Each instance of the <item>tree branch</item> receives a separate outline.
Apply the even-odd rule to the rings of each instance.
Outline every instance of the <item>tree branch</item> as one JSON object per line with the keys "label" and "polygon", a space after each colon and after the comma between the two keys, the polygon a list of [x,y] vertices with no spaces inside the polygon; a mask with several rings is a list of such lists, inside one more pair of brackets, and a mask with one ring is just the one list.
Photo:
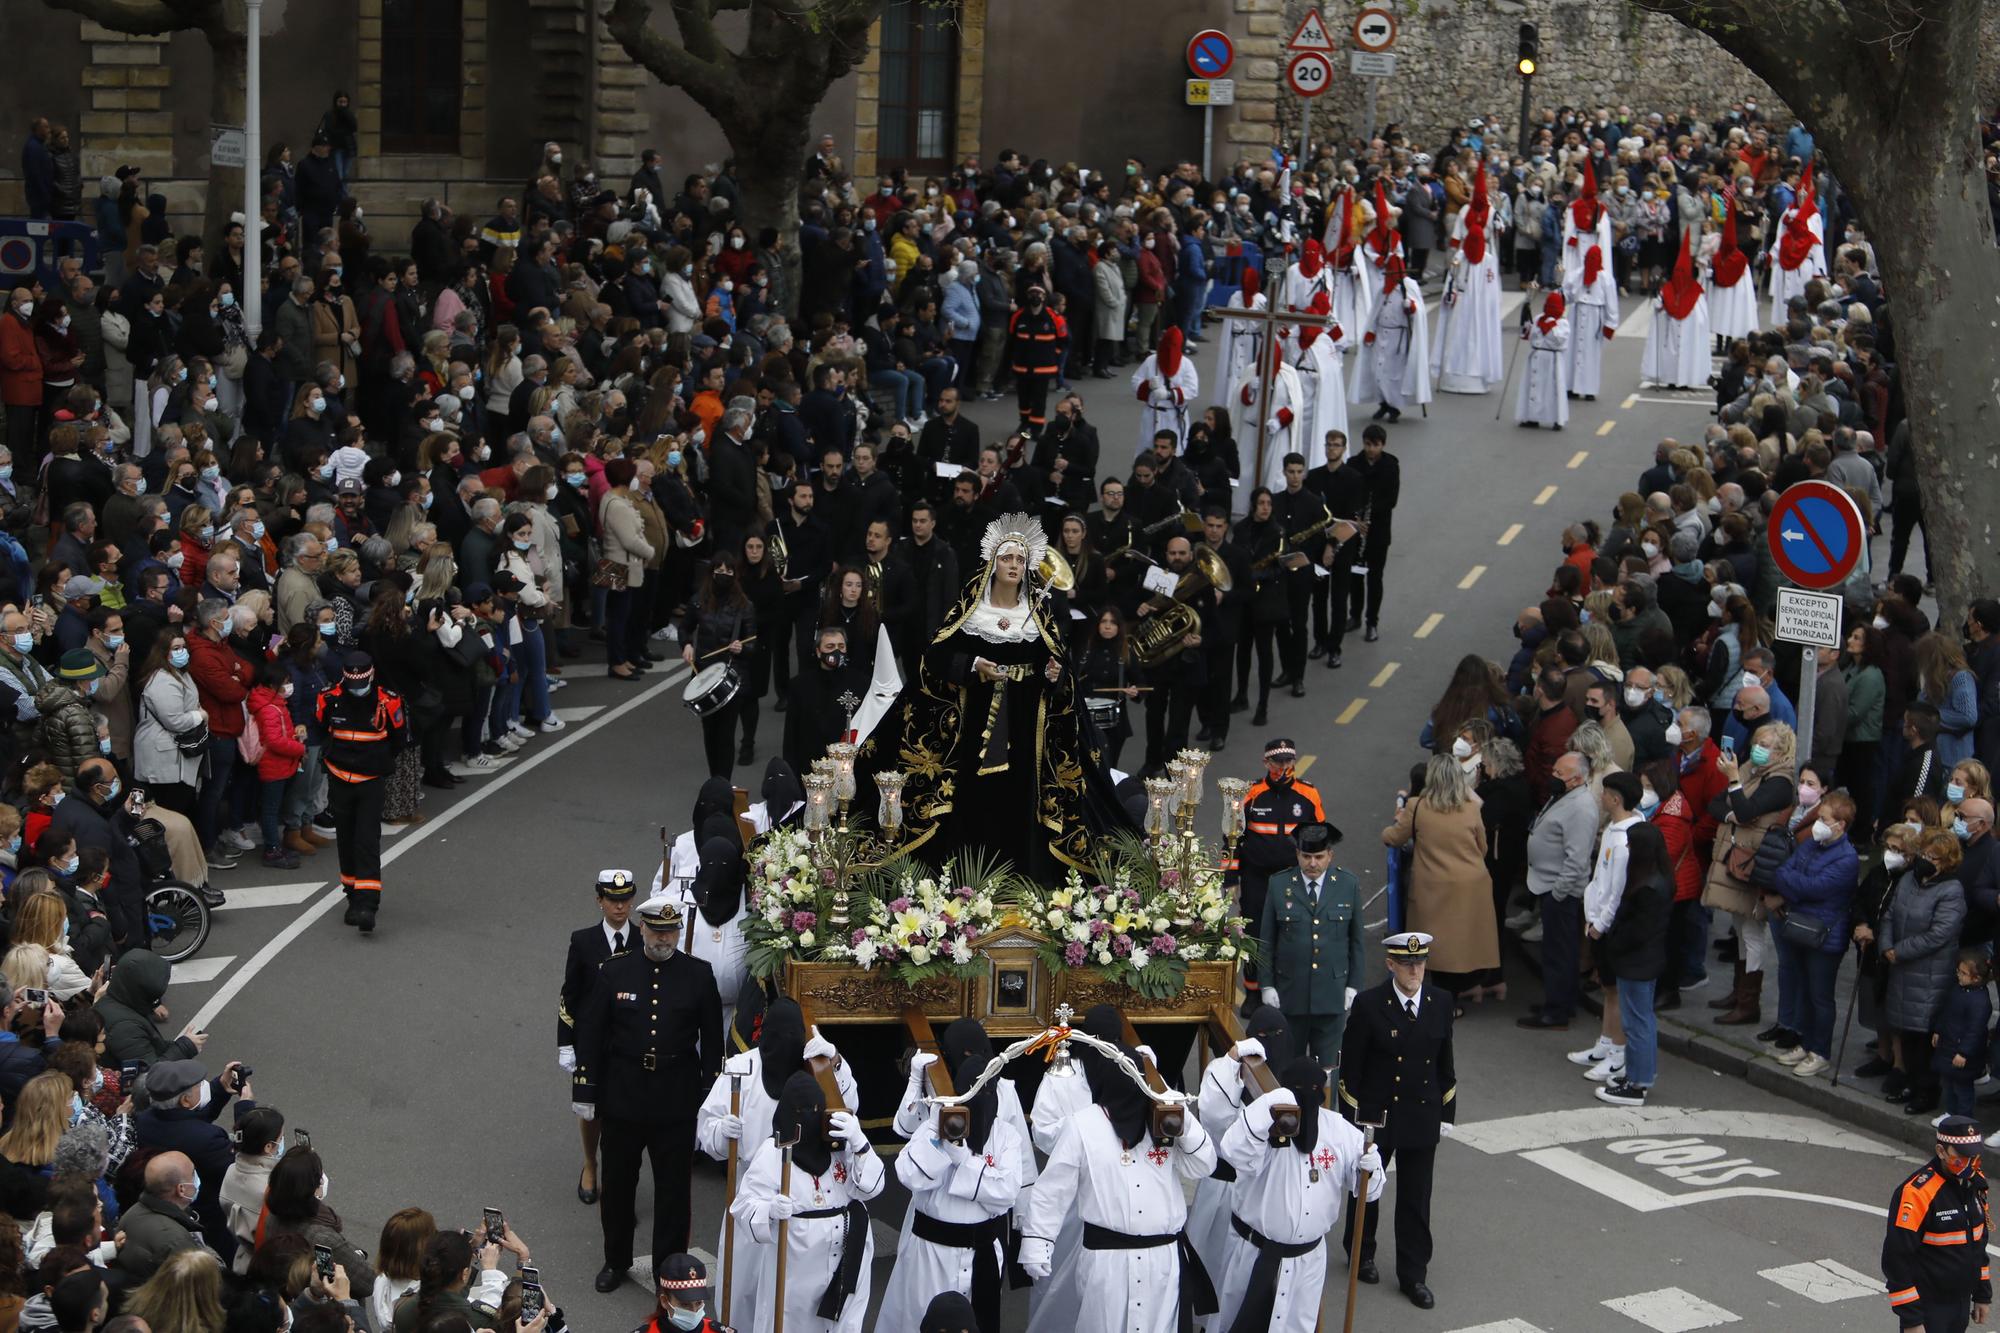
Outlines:
{"label": "tree branch", "polygon": [[671,9],[684,46],[692,57],[721,68],[731,57],[717,36],[712,20],[714,10],[712,0],[672,0]]}
{"label": "tree branch", "polygon": [[200,24],[162,0],[44,0],[50,7],[92,20],[111,30],[130,35],[153,36],[198,28]]}
{"label": "tree branch", "polygon": [[697,57],[682,44],[672,41],[651,28],[651,0],[615,0],[605,15],[606,26],[628,55],[664,83],[681,88],[719,120],[725,119],[717,109],[739,92],[735,76]]}

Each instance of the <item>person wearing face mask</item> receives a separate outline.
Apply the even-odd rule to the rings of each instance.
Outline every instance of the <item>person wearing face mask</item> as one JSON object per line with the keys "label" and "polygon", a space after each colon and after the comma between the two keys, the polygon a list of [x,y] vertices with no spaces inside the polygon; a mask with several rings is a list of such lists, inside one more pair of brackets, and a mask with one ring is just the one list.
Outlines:
{"label": "person wearing face mask", "polygon": [[[654,1190],[652,1253],[675,1253],[688,1248],[691,1222],[689,1183],[697,1111],[704,1089],[720,1073],[723,1057],[722,1006],[710,964],[678,950],[684,919],[672,900],[656,896],[637,908],[641,947],[607,959],[574,1025],[577,1067],[572,1077],[572,1109],[580,1119],[600,1121],[602,1221],[605,1265],[594,1281],[599,1293],[617,1289],[631,1265],[636,1227],[635,1199],[641,1155],[650,1158]],[[620,1002],[620,996],[637,996],[637,1002]]]}
{"label": "person wearing face mask", "polygon": [[847,632],[842,626],[822,626],[814,637],[814,665],[800,670],[793,679],[786,700],[783,755],[796,771],[809,770],[811,761],[823,754],[826,746],[839,738],[845,714],[836,701],[844,692],[864,692],[865,679],[850,662]]}
{"label": "person wearing face mask", "polygon": [[227,1265],[235,1253],[236,1241],[228,1226],[227,1211],[219,1202],[220,1188],[234,1157],[229,1133],[215,1123],[233,1097],[237,1100],[234,1115],[239,1118],[257,1108],[244,1064],[230,1061],[219,1076],[211,1080],[200,1060],[186,1059],[153,1064],[143,1078],[148,1106],[133,1118],[138,1149],[185,1156],[192,1169],[191,1189],[183,1189],[180,1196],[190,1203],[204,1240]]}
{"label": "person wearing face mask", "polygon": [[1725,746],[1715,761],[1715,768],[1728,782],[1726,789],[1709,803],[1709,814],[1721,823],[1702,899],[1703,905],[1727,911],[1733,916],[1739,941],[1736,982],[1730,994],[1710,1004],[1724,1012],[1714,1021],[1724,1025],[1748,1025],[1760,1022],[1763,973],[1771,954],[1770,934],[1764,917],[1757,877],[1768,874],[1762,843],[1771,838],[1789,840],[1784,825],[1796,802],[1795,767],[1796,742],[1791,727],[1760,719],[1751,736],[1747,756],[1740,761],[1735,749]]}
{"label": "person wearing face mask", "polygon": [[1881,1265],[1889,1302],[1902,1329],[1958,1330],[1987,1323],[1993,1298],[1986,1257],[1980,1246],[1957,1239],[1986,1225],[1988,1185],[1980,1163],[1981,1129],[1968,1114],[1948,1114],[1937,1123],[1935,1154],[1892,1193]]}
{"label": "person wearing face mask", "polygon": [[39,744],[69,783],[75,783],[80,765],[99,754],[96,721],[90,703],[105,673],[103,667],[87,647],[78,647],[62,655],[55,677],[36,695],[35,704],[40,717]]}
{"label": "person wearing face mask", "polygon": [[1856,814],[1853,800],[1845,792],[1823,790],[1823,769],[1802,768],[1798,784],[1798,809],[1791,853],[1777,869],[1762,902],[1777,924],[1774,931],[1779,968],[1779,1018],[1772,1039],[1778,1062],[1790,1065],[1798,1077],[1814,1077],[1831,1067],[1836,978],[1849,938],[1850,906],[1858,884],[1858,857],[1847,835]]}
{"label": "person wearing face mask", "polygon": [[373,659],[359,650],[348,652],[341,681],[319,694],[315,715],[328,736],[321,760],[328,776],[328,807],[334,816],[342,885],[349,901],[343,924],[356,926],[364,935],[373,931],[381,897],[381,824],[387,778],[395,768],[397,752],[410,743],[410,720],[402,699],[392,691],[376,687]]}
{"label": "person wearing face mask", "polygon": [[[343,1234],[340,1216],[326,1203],[331,1183],[320,1155],[310,1147],[299,1146],[282,1153],[270,1171],[259,1243],[267,1243],[274,1236],[292,1235],[302,1238],[309,1246],[325,1246],[333,1251],[334,1261],[345,1273],[350,1287],[356,1291],[373,1289],[376,1274],[365,1253]],[[239,1124],[244,1113],[238,1110]]]}
{"label": "person wearing face mask", "polygon": [[1673,709],[1656,695],[1654,672],[1645,667],[1636,665],[1626,675],[1619,694],[1618,716],[1631,742],[1633,768],[1640,767],[1671,754],[1674,748],[1667,738],[1668,730],[1676,723]]}
{"label": "person wearing face mask", "polygon": [[1885,1080],[1882,1096],[1892,1101],[1904,1098],[1905,1114],[1918,1115],[1935,1110],[1940,1100],[1938,1077],[1932,1066],[1930,1037],[1933,1020],[1953,985],[1956,951],[1966,918],[1966,904],[1960,879],[1962,847],[1949,831],[1930,829],[1915,838],[1911,860],[1882,911],[1877,937],[1881,960],[1889,967],[1883,1015],[1896,1034],[1898,1071]]}
{"label": "person wearing face mask", "polygon": [[201,1234],[202,1223],[192,1210],[204,1183],[188,1154],[169,1150],[151,1158],[144,1166],[145,1191],[120,1219],[119,1228],[126,1238],[113,1264],[126,1281],[135,1287],[150,1277],[170,1255],[186,1250],[205,1248]]}
{"label": "person wearing face mask", "polygon": [[[43,406],[43,367],[33,324],[35,305],[33,291],[25,286],[12,289],[7,313],[0,317],[0,404],[4,404],[6,439],[17,442],[29,442],[42,438],[37,434]],[[17,443],[16,449],[25,455],[30,452],[24,444]]]}

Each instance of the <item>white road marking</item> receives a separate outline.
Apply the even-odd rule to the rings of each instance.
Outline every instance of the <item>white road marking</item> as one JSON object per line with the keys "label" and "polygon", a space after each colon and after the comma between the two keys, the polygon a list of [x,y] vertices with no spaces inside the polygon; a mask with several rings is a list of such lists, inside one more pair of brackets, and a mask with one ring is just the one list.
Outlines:
{"label": "white road marking", "polygon": [[231,888],[226,891],[226,901],[216,911],[234,911],[293,905],[306,900],[324,886],[325,880],[316,880],[311,882]]}
{"label": "white road marking", "polygon": [[1679,1201],[1665,1192],[1567,1148],[1551,1147],[1519,1154],[1523,1159],[1541,1166],[1583,1187],[1640,1212],[1660,1211],[1676,1207]]}
{"label": "white road marking", "polygon": [[172,965],[169,984],[197,984],[211,981],[222,974],[235,961],[236,955],[223,955],[192,959]]}
{"label": "white road marking", "polygon": [[1676,405],[1697,405],[1706,407],[1712,405],[1712,397],[1688,396],[1672,398],[1634,394],[1630,396],[1632,401]]}
{"label": "white road marking", "polygon": [[1649,301],[1642,301],[1632,312],[1621,320],[1617,328],[1617,337],[1643,337],[1649,332],[1653,314],[1653,307]]}
{"label": "white road marking", "polygon": [[1483,1324],[1450,1331],[1452,1333],[1546,1333],[1539,1327],[1517,1319],[1508,1319],[1502,1321]]}
{"label": "white road marking", "polygon": [[1884,1284],[1880,1279],[1850,1268],[1831,1258],[1814,1262],[1791,1265],[1760,1271],[1759,1275],[1794,1293],[1821,1304],[1829,1304],[1847,1300],[1881,1295]]}
{"label": "white road marking", "polygon": [[1889,1158],[1918,1159],[1900,1147],[1812,1117],[1761,1112],[1674,1107],[1620,1108],[1591,1106],[1459,1125],[1453,1141],[1496,1155],[1524,1152],[1531,1149],[1639,1136],[1685,1136],[1765,1139]]}
{"label": "white road marking", "polygon": [[[687,677],[687,667],[680,666],[652,685],[581,727],[567,729],[554,743],[417,828],[414,835],[385,850],[381,859],[385,867],[497,791],[588,736],[658,698]],[[208,1028],[234,998],[267,966],[318,919],[345,902],[337,888],[314,901],[288,925],[264,945],[223,983],[192,1019],[196,1028]]]}
{"label": "white road marking", "polygon": [[1740,1316],[1706,1301],[1680,1288],[1671,1287],[1600,1302],[1605,1306],[1659,1333],[1685,1333],[1740,1321]]}
{"label": "white road marking", "polygon": [[605,705],[580,705],[571,707],[552,709],[553,714],[566,723],[574,725],[586,721],[604,710]]}

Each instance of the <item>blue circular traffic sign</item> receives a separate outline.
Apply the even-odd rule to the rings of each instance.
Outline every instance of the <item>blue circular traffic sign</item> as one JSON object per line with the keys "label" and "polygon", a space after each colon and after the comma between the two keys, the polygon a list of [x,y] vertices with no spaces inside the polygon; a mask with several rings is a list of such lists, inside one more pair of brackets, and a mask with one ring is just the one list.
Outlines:
{"label": "blue circular traffic sign", "polygon": [[1219,78],[1225,75],[1233,62],[1234,54],[1233,43],[1227,34],[1210,28],[1197,33],[1190,41],[1187,51],[1187,65],[1196,78]]}
{"label": "blue circular traffic sign", "polygon": [[1802,481],[1789,486],[1778,498],[1767,527],[1767,544],[1778,568],[1791,582],[1808,589],[1826,589],[1842,583],[1854,570],[1865,552],[1866,532],[1858,505],[1842,488],[1823,481]]}

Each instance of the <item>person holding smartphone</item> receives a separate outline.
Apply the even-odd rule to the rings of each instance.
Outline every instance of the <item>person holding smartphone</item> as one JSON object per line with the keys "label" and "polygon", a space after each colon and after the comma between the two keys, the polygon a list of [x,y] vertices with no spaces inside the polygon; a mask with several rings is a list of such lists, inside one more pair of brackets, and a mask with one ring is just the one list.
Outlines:
{"label": "person holding smartphone", "polygon": [[220,1202],[220,1188],[235,1157],[229,1133],[214,1123],[232,1097],[237,1099],[235,1115],[239,1121],[256,1107],[247,1068],[238,1062],[229,1062],[220,1076],[210,1080],[201,1061],[181,1058],[152,1065],[143,1078],[150,1105],[134,1119],[138,1148],[185,1153],[193,1165],[197,1189],[192,1205],[203,1237],[226,1265],[233,1259],[238,1243],[228,1224],[228,1210]]}
{"label": "person holding smartphone", "polygon": [[270,1170],[262,1238],[266,1244],[275,1235],[297,1234],[318,1250],[324,1249],[332,1262],[336,1262],[353,1288],[372,1292],[376,1274],[365,1253],[344,1236],[340,1215],[325,1203],[330,1184],[319,1154],[309,1147],[293,1147]]}

